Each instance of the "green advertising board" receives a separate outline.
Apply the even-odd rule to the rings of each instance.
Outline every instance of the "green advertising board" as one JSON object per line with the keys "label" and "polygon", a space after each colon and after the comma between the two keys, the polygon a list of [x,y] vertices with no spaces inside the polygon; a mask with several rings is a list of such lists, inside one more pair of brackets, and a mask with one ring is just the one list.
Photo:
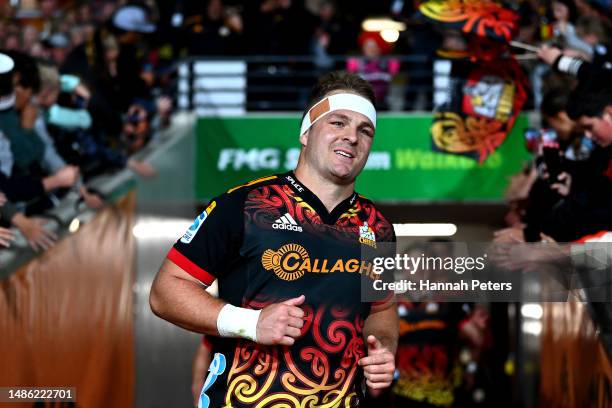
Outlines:
{"label": "green advertising board", "polygon": [[[366,167],[358,179],[356,190],[367,197],[380,202],[467,201],[501,201],[510,175],[519,171],[529,156],[524,146],[523,133],[528,121],[526,115],[521,115],[503,145],[481,165],[471,158],[433,151],[429,130],[432,120],[431,115],[379,115],[373,147]],[[211,198],[231,188],[256,178],[293,169],[296,165],[300,147],[298,137],[300,120],[298,115],[271,116],[250,116],[234,118],[199,118],[196,127],[196,194],[199,199]]]}

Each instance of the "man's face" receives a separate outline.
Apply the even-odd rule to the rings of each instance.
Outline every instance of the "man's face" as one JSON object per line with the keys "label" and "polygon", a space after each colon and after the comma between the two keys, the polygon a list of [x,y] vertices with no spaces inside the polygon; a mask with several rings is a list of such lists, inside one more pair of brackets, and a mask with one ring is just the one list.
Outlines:
{"label": "man's face", "polygon": [[563,140],[568,140],[572,133],[574,132],[576,124],[567,114],[566,112],[562,111],[553,116],[543,115],[546,121],[551,128],[554,129],[559,138]]}
{"label": "man's face", "polygon": [[13,80],[14,84],[15,102],[14,106],[17,111],[22,110],[30,101],[33,95],[33,92],[31,88],[26,88],[22,86],[18,83],[18,73]]}
{"label": "man's face", "polygon": [[337,110],[326,115],[317,121],[309,130],[300,136],[300,141],[303,146],[305,161],[309,168],[314,169],[322,178],[333,179],[338,182],[349,183],[353,182],[365,165],[372,145],[374,134],[374,129],[370,121],[365,115],[349,110]]}
{"label": "man's face", "polygon": [[40,105],[45,108],[50,108],[57,101],[59,94],[60,90],[58,86],[47,86],[42,88],[37,97]]}
{"label": "man's face", "polygon": [[586,136],[592,139],[595,143],[604,148],[612,145],[612,106],[608,106],[601,117],[591,117],[583,116],[579,119],[579,123],[584,131]]}

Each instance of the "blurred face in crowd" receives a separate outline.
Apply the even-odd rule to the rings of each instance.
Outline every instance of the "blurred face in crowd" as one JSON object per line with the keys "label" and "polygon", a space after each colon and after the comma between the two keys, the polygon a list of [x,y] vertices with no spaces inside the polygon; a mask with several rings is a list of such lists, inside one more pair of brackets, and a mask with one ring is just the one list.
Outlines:
{"label": "blurred face in crowd", "polygon": [[30,48],[29,55],[35,57],[40,58],[47,57],[46,52],[43,47],[41,42],[37,41],[38,42],[33,43]]}
{"label": "blurred face in crowd", "polygon": [[568,140],[573,132],[576,130],[576,123],[569,117],[565,111],[562,111],[552,116],[547,115],[543,115],[545,120],[552,129],[554,129],[559,138],[563,140]]}
{"label": "blurred face in crowd", "polygon": [[222,0],[210,0],[207,9],[207,14],[209,19],[214,21],[217,20],[221,19],[223,15],[223,5],[221,1]]}
{"label": "blurred face in crowd", "polygon": [[119,54],[119,49],[117,48],[109,48],[105,50],[105,55],[106,61],[110,63],[113,62],[117,61]]}
{"label": "blurred face in crowd", "polygon": [[608,105],[605,109],[603,114],[599,117],[592,117],[582,116],[579,120],[579,124],[584,131],[586,136],[592,139],[595,143],[604,148],[612,145],[612,105]]}
{"label": "blurred face in crowd", "polygon": [[320,10],[319,15],[322,21],[331,21],[335,13],[334,5],[331,3],[323,3]]}
{"label": "blurred face in crowd", "polygon": [[49,85],[42,88],[37,97],[40,106],[45,107],[43,108],[48,108],[55,104],[58,98],[60,90],[58,84],[57,86]]}
{"label": "blurred face in crowd", "polygon": [[63,64],[66,59],[68,53],[68,49],[66,48],[59,47],[55,47],[51,49],[50,54],[52,61],[59,66]]}
{"label": "blurred face in crowd", "polygon": [[76,27],[78,28],[73,28],[70,32],[70,38],[71,46],[76,47],[84,43],[85,41],[85,34],[81,27]]}
{"label": "blurred face in crowd", "polygon": [[[365,165],[372,145],[374,134],[374,128],[368,118],[363,114],[348,110],[336,110],[320,118],[307,132],[300,136],[300,141],[302,145],[302,151],[300,159],[310,170],[315,172],[323,179],[338,181],[348,184],[353,182]],[[329,93],[327,96],[339,93],[345,93],[350,91],[337,90]]]}
{"label": "blurred face in crowd", "polygon": [[600,38],[599,37],[596,33],[588,32],[581,28],[582,27],[577,27],[576,29],[576,33],[580,38],[582,40],[588,44],[592,46],[594,46],[601,42]]}
{"label": "blurred face in crowd", "polygon": [[4,48],[7,50],[18,50],[20,47],[20,41],[18,36],[14,34],[8,36],[5,41]]}
{"label": "blurred face in crowd", "polygon": [[32,44],[37,41],[38,41],[39,33],[37,29],[35,27],[31,26],[27,26],[23,28],[23,40],[24,44],[28,44],[28,45]]}
{"label": "blurred face in crowd", "polygon": [[18,83],[19,75],[20,74],[16,74],[14,78],[14,84],[15,102],[14,106],[15,110],[19,111],[23,109],[30,101],[33,95],[33,92],[31,88],[26,88],[22,86]]}
{"label": "blurred face in crowd", "polygon": [[56,1],[54,0],[40,0],[39,5],[41,13],[43,17],[48,17],[52,15],[55,10],[56,6]]}
{"label": "blurred face in crowd", "polygon": [[563,22],[567,22],[569,19],[569,10],[567,6],[560,2],[557,1],[553,2],[552,7],[553,15],[556,21]]}
{"label": "blurred face in crowd", "polygon": [[83,4],[78,10],[78,20],[82,23],[86,23],[92,20],[91,10],[90,6],[87,4]]}
{"label": "blurred face in crowd", "polygon": [[366,39],[368,40],[365,40],[362,47],[362,51],[364,56],[370,58],[375,58],[380,56],[381,52],[380,48],[375,40],[371,39]]}

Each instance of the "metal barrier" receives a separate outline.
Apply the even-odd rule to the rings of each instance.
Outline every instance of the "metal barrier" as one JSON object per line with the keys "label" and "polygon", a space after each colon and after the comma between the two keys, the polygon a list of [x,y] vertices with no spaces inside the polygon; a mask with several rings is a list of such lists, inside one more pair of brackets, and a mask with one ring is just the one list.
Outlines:
{"label": "metal barrier", "polygon": [[[432,107],[432,97],[434,90],[434,60],[424,55],[382,57],[374,62],[359,56],[333,57],[322,61],[313,56],[250,56],[230,58],[226,57],[193,57],[177,62],[176,106],[184,110],[194,110],[199,116],[238,115],[259,111],[301,111],[304,107],[311,88],[323,73],[335,70],[345,70],[350,65],[373,84],[378,97],[378,109],[384,111],[430,111]],[[390,65],[399,66],[399,70],[389,69]]]}

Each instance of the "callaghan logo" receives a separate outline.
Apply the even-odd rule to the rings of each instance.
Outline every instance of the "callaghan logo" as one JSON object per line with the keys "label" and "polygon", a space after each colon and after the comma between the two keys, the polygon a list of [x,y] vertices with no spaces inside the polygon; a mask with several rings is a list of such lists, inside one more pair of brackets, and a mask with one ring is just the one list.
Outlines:
{"label": "callaghan logo", "polygon": [[300,245],[291,243],[282,246],[276,251],[268,249],[262,254],[262,265],[267,270],[271,270],[280,278],[287,281],[293,281],[302,277],[306,272],[323,274],[328,273],[344,272],[349,273],[357,273],[368,276],[373,279],[379,279],[379,276],[372,271],[372,263],[353,258],[349,259],[339,259],[332,261],[317,258],[311,259],[307,251]]}

